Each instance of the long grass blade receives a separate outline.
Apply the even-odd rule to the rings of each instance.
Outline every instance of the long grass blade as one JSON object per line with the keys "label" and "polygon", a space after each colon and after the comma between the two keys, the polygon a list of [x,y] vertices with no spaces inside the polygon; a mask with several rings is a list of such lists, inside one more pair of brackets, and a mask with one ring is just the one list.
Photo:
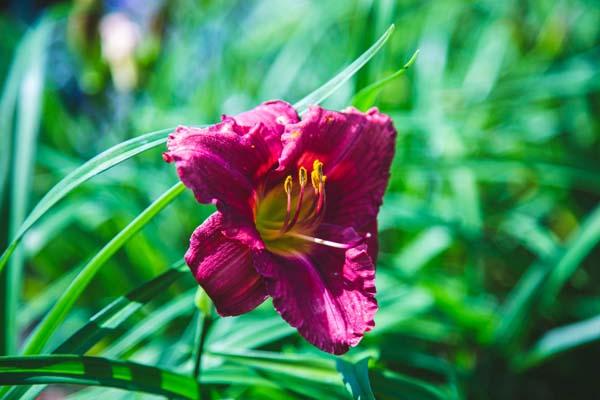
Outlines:
{"label": "long grass blade", "polygon": [[538,365],[551,358],[568,351],[587,344],[600,340],[600,315],[589,319],[553,329],[544,334],[540,340],[534,345],[533,349],[528,352],[523,356],[517,358],[517,368],[520,370],[528,369]]}
{"label": "long grass blade", "polygon": [[389,399],[398,398],[402,398],[414,400],[445,400],[451,398],[449,394],[437,387],[419,380],[408,377],[388,370],[376,371],[372,374],[371,383],[376,398]]}
{"label": "long grass blade", "polygon": [[[35,158],[37,138],[40,123],[47,49],[53,24],[50,20],[44,20],[31,33],[26,44],[26,60],[21,78],[18,96],[17,118],[15,126],[14,149],[10,197],[9,229],[11,238],[15,237],[20,225],[26,217],[29,202]],[[14,354],[17,344],[17,337],[19,329],[16,316],[22,288],[22,272],[24,260],[24,255],[20,250],[12,260],[3,278],[3,298],[2,323],[4,327],[2,349],[0,353],[9,354]]]}
{"label": "long grass blade", "polygon": [[542,305],[548,305],[555,300],[559,292],[584,259],[596,245],[600,240],[600,206],[599,204],[593,212],[588,216],[574,237],[569,240],[567,247],[563,255],[552,269],[547,281],[544,286]]}
{"label": "long grass blade", "polygon": [[83,354],[104,337],[118,328],[132,315],[156,296],[161,293],[170,285],[187,274],[189,268],[181,261],[165,272],[140,286],[127,294],[116,299],[93,316],[90,319],[85,325],[56,348],[52,353],[75,354]]}
{"label": "long grass blade", "polygon": [[407,62],[399,70],[388,76],[365,87],[355,94],[352,100],[352,104],[357,108],[364,111],[373,105],[378,94],[383,88],[387,84],[405,73],[415,62],[420,50],[416,50]]}
{"label": "long grass blade", "polygon": [[210,351],[211,355],[223,357],[229,361],[248,366],[261,370],[284,375],[292,375],[309,381],[331,383],[342,385],[342,381],[340,376],[335,367],[335,363],[333,359],[327,359],[308,354],[307,355],[293,354],[282,354],[263,351],[249,350],[241,352],[227,351]]}
{"label": "long grass blade", "polygon": [[15,250],[23,236],[39,218],[55,204],[63,198],[74,189],[91,178],[128,159],[140,153],[158,146],[166,142],[166,134],[174,129],[169,128],[148,133],[118,144],[91,159],[69,174],[58,183],[42,198],[23,223],[9,245],[0,258],[0,272],[2,270],[9,258]]}
{"label": "long grass blade", "polygon": [[83,268],[39,325],[35,329],[30,336],[24,349],[24,355],[37,354],[43,350],[45,345],[53,333],[66,316],[92,279],[108,259],[142,228],[160,211],[174,200],[186,188],[180,181],[162,195],[149,206],[97,253]]}
{"label": "long grass blade", "polygon": [[333,359],[327,359],[308,354],[304,355],[292,354],[280,354],[262,351],[251,351],[235,352],[231,351],[221,352],[211,352],[210,355],[218,355],[227,361],[236,365],[244,366],[268,376],[282,387],[300,394],[305,398],[313,398],[317,399],[328,398],[345,398],[347,394],[341,376],[335,368],[335,363]]}
{"label": "long grass blade", "polygon": [[199,385],[193,378],[157,368],[130,362],[115,361],[104,358],[69,355],[51,355],[46,356],[0,357],[0,385],[23,385],[59,383],[104,386],[165,396],[172,398],[199,399]]}
{"label": "long grass blade", "polygon": [[358,400],[375,400],[375,398],[370,385],[368,373],[368,358],[365,358],[355,363],[348,362],[340,358],[341,359],[336,360],[336,367],[342,376],[348,390],[352,395],[353,399]]}
{"label": "long grass blade", "polygon": [[12,128],[21,78],[24,68],[24,64],[26,60],[26,52],[28,35],[18,45],[10,68],[5,80],[1,99],[0,100],[0,207],[4,199],[4,190],[8,176],[10,162],[11,158],[12,136]]}
{"label": "long grass blade", "polygon": [[[119,297],[90,318],[89,322],[68,338],[52,352],[55,354],[83,354],[99,341],[108,335],[115,332],[126,320],[175,281],[187,274],[188,269],[184,262],[180,261],[168,270],[133,290],[127,294]],[[23,386],[13,389],[5,398],[36,398],[45,387],[44,385],[37,385],[33,387]]]}
{"label": "long grass blade", "polygon": [[526,316],[536,301],[541,301],[542,306],[547,305],[556,297],[560,289],[575,270],[600,239],[600,207],[597,207],[586,220],[574,237],[568,242],[567,246],[550,259],[540,259],[529,268],[509,295],[504,307],[500,321],[495,334],[495,340],[498,345],[505,346],[514,340],[528,321]]}
{"label": "long grass blade", "polygon": [[323,85],[293,105],[300,114],[307,109],[309,105],[314,105],[319,104],[328,97],[346,82],[372,58],[383,46],[392,34],[394,30],[394,25],[391,25],[376,42],[352,63]]}
{"label": "long grass blade", "polygon": [[187,313],[191,314],[194,309],[193,300],[196,289],[193,289],[193,291],[180,295],[158,309],[153,311],[149,316],[145,318],[134,327],[130,329],[123,335],[103,353],[106,357],[113,358],[118,358],[122,356],[142,341],[166,326],[174,319]]}

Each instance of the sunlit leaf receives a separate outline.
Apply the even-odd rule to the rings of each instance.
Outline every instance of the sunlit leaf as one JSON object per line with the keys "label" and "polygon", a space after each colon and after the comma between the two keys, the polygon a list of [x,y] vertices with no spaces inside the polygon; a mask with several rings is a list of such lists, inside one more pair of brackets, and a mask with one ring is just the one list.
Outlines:
{"label": "sunlit leaf", "polygon": [[413,65],[416,60],[419,50],[417,50],[404,65],[403,67],[389,76],[371,84],[364,88],[354,95],[352,102],[353,105],[360,110],[365,111],[375,103],[375,100],[380,91],[389,83],[403,74]]}
{"label": "sunlit leaf", "polygon": [[172,397],[179,397],[189,399],[199,399],[199,386],[193,378],[157,368],[130,362],[122,362],[104,358],[68,355],[52,355],[46,356],[0,357],[0,385],[26,385],[59,383],[89,385],[96,385],[119,388]]}
{"label": "sunlit leaf", "polygon": [[166,134],[174,129],[169,128],[142,135],[119,144],[96,156],[73,171],[53,187],[38,203],[28,216],[21,226],[9,245],[0,258],[0,271],[1,271],[23,236],[32,225],[49,209],[74,189],[84,182],[96,175],[146,150],[150,149],[166,142]]}
{"label": "sunlit leaf", "polygon": [[330,80],[308,95],[293,105],[298,110],[299,114],[305,111],[309,105],[314,105],[319,104],[337,90],[342,85],[347,81],[371,59],[384,45],[394,31],[394,25],[391,25],[377,41],[358,58]]}
{"label": "sunlit leaf", "polygon": [[375,398],[371,389],[368,372],[368,358],[365,358],[355,363],[348,362],[340,358],[341,359],[336,360],[336,366],[338,370],[342,375],[345,384],[352,396],[356,400],[374,400]]}
{"label": "sunlit leaf", "polygon": [[174,200],[184,190],[184,185],[179,182],[166,192],[140,214],[126,227],[99,251],[83,268],[49,312],[29,337],[24,349],[24,355],[36,354],[42,351],[49,338],[63,320],[92,279],[105,262],[134,235],[141,229],[160,211]]}
{"label": "sunlit leaf", "polygon": [[519,369],[528,369],[540,364],[555,356],[587,344],[595,342],[600,340],[600,315],[589,319],[553,329],[544,334],[535,344],[532,349],[524,354],[517,354],[515,363]]}

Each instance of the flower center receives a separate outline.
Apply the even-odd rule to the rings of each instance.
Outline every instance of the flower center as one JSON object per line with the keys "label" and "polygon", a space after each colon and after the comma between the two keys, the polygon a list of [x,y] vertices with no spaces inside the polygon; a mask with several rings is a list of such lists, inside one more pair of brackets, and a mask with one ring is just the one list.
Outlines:
{"label": "flower center", "polygon": [[294,179],[291,174],[285,178],[284,182],[268,192],[264,197],[259,200],[256,212],[256,226],[268,250],[278,254],[307,253],[312,245],[317,244],[344,249],[351,246],[319,238],[313,236],[323,218],[326,205],[326,194],[325,185],[327,178],[323,173],[323,163],[315,159],[310,176],[311,185],[308,185],[308,173],[305,167],[299,167],[297,181],[298,185],[294,185]]}

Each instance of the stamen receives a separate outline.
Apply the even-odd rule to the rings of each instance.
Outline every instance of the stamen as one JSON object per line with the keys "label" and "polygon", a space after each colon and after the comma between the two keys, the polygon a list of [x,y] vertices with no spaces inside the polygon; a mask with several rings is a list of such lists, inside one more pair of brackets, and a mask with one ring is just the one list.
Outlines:
{"label": "stamen", "polygon": [[293,217],[289,225],[284,226],[283,230],[288,231],[295,225],[298,220],[300,213],[304,195],[304,191],[307,181],[307,171],[304,167],[300,167],[298,174],[299,174],[300,190],[297,203],[295,212]]}
{"label": "stamen", "polygon": [[282,228],[282,230],[286,228],[289,222],[291,214],[291,199],[293,183],[293,179],[291,175],[288,175],[285,180],[284,183],[284,190],[286,194],[287,198],[287,202],[286,211],[284,222]]}
{"label": "stamen", "polygon": [[306,185],[307,181],[307,172],[306,168],[302,167],[301,166],[298,173],[299,175],[299,182],[301,187],[303,187]]}
{"label": "stamen", "polygon": [[288,195],[291,194],[292,189],[293,185],[293,179],[291,175],[288,175],[285,180],[284,185],[284,189],[285,191]]}
{"label": "stamen", "polygon": [[319,216],[322,210],[323,210],[326,198],[325,190],[324,189],[324,185],[325,181],[324,180],[320,183],[319,188],[319,190],[320,188],[318,200],[317,207],[315,214],[315,215]]}
{"label": "stamen", "polygon": [[313,171],[316,171],[318,177],[320,182],[323,178],[323,163],[319,160],[318,159],[313,162]]}
{"label": "stamen", "polygon": [[298,178],[300,185],[300,190],[298,195],[296,207],[293,216],[290,221],[289,215],[291,212],[290,200],[291,202],[292,181],[291,176],[286,177],[284,184],[284,188],[288,196],[288,211],[281,229],[282,233],[288,232],[295,226],[299,219],[302,211],[304,211],[302,224],[313,224],[319,217],[324,209],[325,201],[324,185],[327,177],[323,175],[323,163],[319,160],[313,161],[313,169],[311,172],[311,183],[314,189],[314,195],[311,206],[302,208],[304,197],[305,189],[308,179],[306,167],[300,167],[298,171]]}
{"label": "stamen", "polygon": [[311,182],[316,194],[318,194],[319,190],[319,179],[318,174],[314,169],[311,173]]}
{"label": "stamen", "polygon": [[323,173],[323,163],[318,159],[313,162],[313,169],[311,173],[311,182],[315,191],[315,195],[316,195],[308,213],[306,215],[308,216],[305,221],[305,223],[310,224],[314,223],[314,221],[318,219],[324,207],[325,201],[325,193],[324,188],[325,182],[327,178]]}

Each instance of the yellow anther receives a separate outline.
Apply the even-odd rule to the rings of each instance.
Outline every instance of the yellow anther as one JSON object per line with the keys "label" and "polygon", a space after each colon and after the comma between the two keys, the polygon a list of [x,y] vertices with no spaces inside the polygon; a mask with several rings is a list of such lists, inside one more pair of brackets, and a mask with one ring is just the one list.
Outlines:
{"label": "yellow anther", "polygon": [[319,179],[319,182],[322,181],[323,175],[323,163],[319,160],[318,159],[313,162],[313,171],[316,171],[317,175]]}
{"label": "yellow anther", "polygon": [[314,189],[317,194],[319,191],[319,178],[318,174],[316,170],[313,170],[311,173],[311,182]]}
{"label": "yellow anther", "polygon": [[306,185],[307,181],[307,171],[304,167],[300,167],[299,172],[299,178],[300,186],[303,187]]}
{"label": "yellow anther", "polygon": [[311,173],[311,182],[314,189],[317,195],[321,189],[321,188],[324,183],[326,178],[323,174],[323,163],[318,159],[313,162],[313,169]]}
{"label": "yellow anther", "polygon": [[293,185],[293,179],[291,175],[288,175],[285,180],[284,185],[284,189],[286,193],[287,194],[291,193]]}

